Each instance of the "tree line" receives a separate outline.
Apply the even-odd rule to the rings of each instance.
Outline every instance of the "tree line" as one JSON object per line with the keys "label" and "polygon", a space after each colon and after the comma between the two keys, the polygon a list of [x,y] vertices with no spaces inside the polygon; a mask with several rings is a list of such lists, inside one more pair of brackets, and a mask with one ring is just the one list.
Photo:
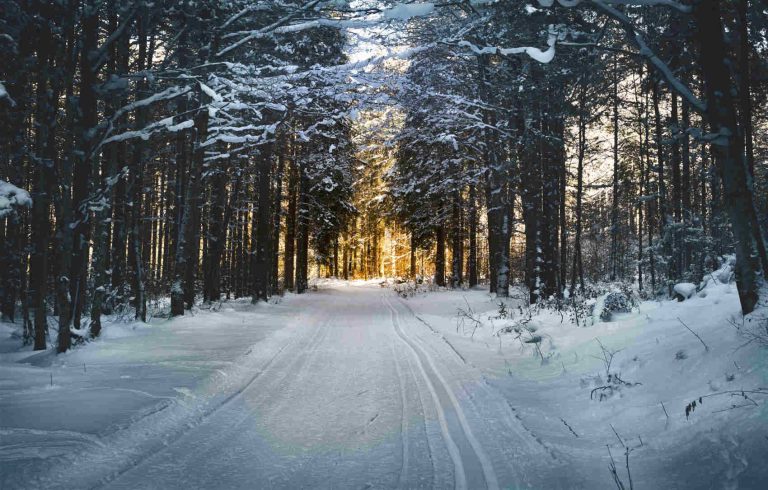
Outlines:
{"label": "tree line", "polygon": [[351,104],[333,87],[345,80],[343,71],[325,70],[324,66],[345,65],[344,34],[336,28],[303,25],[328,15],[326,2],[216,1],[62,0],[5,2],[0,17],[0,94],[0,178],[30,193],[31,207],[19,206],[0,220],[1,303],[3,319],[23,321],[25,340],[42,350],[50,339],[62,353],[76,341],[100,335],[102,315],[125,312],[146,321],[148,301],[169,297],[171,315],[182,315],[201,294],[205,304],[241,295],[264,301],[279,288],[306,291],[310,245],[320,261],[328,261],[337,236],[353,209],[350,201],[353,164],[349,120],[343,116]]}
{"label": "tree line", "polygon": [[410,228],[416,246],[434,247],[435,281],[438,285],[478,284],[478,225],[487,241],[490,289],[507,297],[511,281],[518,280],[530,291],[530,301],[577,294],[585,290],[585,281],[633,281],[644,295],[670,294],[676,281],[697,282],[720,265],[718,257],[732,252],[737,256],[736,277],[743,313],[755,309],[763,279],[768,276],[765,242],[766,208],[766,36],[767,10],[764,2],[702,0],[694,2],[494,2],[490,4],[461,3],[412,22],[407,38],[426,48],[413,57],[400,92],[406,120],[400,133],[396,167],[392,173],[393,213]]}
{"label": "tree line", "polygon": [[[675,281],[700,281],[728,252],[736,255],[736,278],[743,312],[753,311],[768,268],[765,245],[766,200],[766,4],[757,0],[637,1],[468,1],[353,4],[331,0],[166,0],[13,0],[0,9],[0,177],[4,188],[28,191],[30,200],[0,195],[0,303],[4,319],[22,321],[25,340],[42,350],[53,340],[61,353],[75,342],[99,335],[104,314],[128,314],[147,321],[149,302],[166,302],[171,315],[181,315],[199,300],[212,305],[224,298],[250,296],[257,302],[283,290],[306,291],[312,262],[327,275],[371,277],[382,271],[383,223],[389,221],[408,233],[410,274],[416,275],[418,252],[431,254],[436,284],[458,287],[487,280],[493,293],[505,297],[517,281],[527,286],[531,301],[583,294],[588,281],[634,281],[646,295],[668,294]],[[352,34],[346,28],[366,29],[386,47],[413,46],[394,56],[403,61],[387,67],[384,55],[353,63],[345,54]],[[378,135],[356,133],[359,121],[382,109],[400,111]]]}

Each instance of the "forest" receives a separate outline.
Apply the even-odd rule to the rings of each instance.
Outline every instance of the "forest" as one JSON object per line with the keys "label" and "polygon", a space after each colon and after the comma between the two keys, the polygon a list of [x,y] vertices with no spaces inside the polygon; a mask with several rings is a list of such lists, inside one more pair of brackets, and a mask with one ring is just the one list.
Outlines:
{"label": "forest", "polygon": [[768,476],[764,462],[768,318],[768,2],[757,0],[0,0],[0,488],[318,488],[761,488]]}
{"label": "forest", "polygon": [[[622,1],[456,2],[400,4],[342,2],[58,0],[4,2],[1,23],[0,150],[3,318],[25,323],[24,336],[40,350],[53,341],[63,353],[75,342],[99,335],[102,315],[123,311],[145,320],[149,303],[170,297],[170,315],[181,315],[194,305],[251,295],[255,302],[286,291],[305,292],[310,275],[345,277],[428,276],[438,286],[462,287],[485,283],[500,296],[508,296],[509,284],[525,284],[531,300],[581,295],[588,283],[606,280],[633,283],[645,296],[670,295],[676,281],[697,282],[719,266],[717,257],[735,253],[742,311],[753,311],[768,267],[764,232],[768,213],[766,5],[760,1]],[[349,44],[373,44],[380,50],[350,59]]]}

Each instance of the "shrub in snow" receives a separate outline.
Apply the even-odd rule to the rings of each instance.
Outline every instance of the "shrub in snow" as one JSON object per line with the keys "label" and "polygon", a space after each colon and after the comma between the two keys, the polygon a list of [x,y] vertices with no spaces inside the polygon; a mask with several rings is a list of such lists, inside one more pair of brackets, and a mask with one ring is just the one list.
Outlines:
{"label": "shrub in snow", "polygon": [[681,349],[676,352],[675,357],[676,360],[684,360],[688,358],[687,353],[682,349]]}
{"label": "shrub in snow", "polygon": [[734,275],[733,271],[735,264],[735,256],[732,255],[724,257],[724,262],[720,268],[716,271],[712,273],[712,276],[716,278],[718,282],[725,284],[730,283]]}
{"label": "shrub in snow", "polygon": [[674,293],[674,297],[679,301],[683,301],[690,298],[694,296],[697,290],[696,285],[691,283],[677,283],[673,289]]}
{"label": "shrub in snow", "polygon": [[735,328],[737,332],[747,338],[750,343],[754,342],[768,348],[768,318],[764,309],[754,312],[746,317],[743,317],[741,321],[737,322],[732,319],[728,320],[731,326]]}
{"label": "shrub in snow", "polygon": [[732,255],[722,257],[722,264],[719,269],[716,270],[705,275],[698,290],[702,290],[710,284],[729,284],[734,278],[735,257]]}
{"label": "shrub in snow", "polygon": [[607,348],[599,339],[595,339],[599,346],[601,351],[601,356],[594,356],[602,361],[604,366],[604,372],[607,380],[604,384],[601,376],[595,377],[595,383],[597,386],[590,391],[590,400],[602,401],[611,397],[616,393],[620,392],[623,387],[634,387],[642,383],[634,383],[623,380],[620,375],[612,370],[612,366],[614,358],[622,349],[616,350]]}
{"label": "shrub in snow", "polygon": [[619,291],[614,291],[607,294],[603,301],[602,308],[600,315],[600,319],[605,322],[611,321],[613,313],[626,313],[631,312],[632,303],[630,298],[626,293]]}

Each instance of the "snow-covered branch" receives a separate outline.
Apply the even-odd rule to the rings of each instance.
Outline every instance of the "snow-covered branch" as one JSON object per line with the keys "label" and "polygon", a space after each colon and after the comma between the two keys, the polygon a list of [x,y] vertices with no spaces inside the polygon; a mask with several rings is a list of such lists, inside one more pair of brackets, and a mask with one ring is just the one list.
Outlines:
{"label": "snow-covered branch", "polygon": [[549,35],[547,43],[548,47],[546,50],[534,47],[521,47],[505,48],[493,46],[487,46],[479,47],[469,41],[463,40],[458,43],[459,46],[467,48],[477,55],[491,55],[496,54],[506,56],[518,54],[525,54],[540,63],[549,63],[555,57],[556,44],[559,39],[563,38],[563,34],[559,29],[554,26],[550,25],[549,30]]}
{"label": "snow-covered branch", "polygon": [[29,193],[25,190],[3,180],[0,180],[0,219],[4,218],[15,213],[15,208],[20,207],[32,207],[32,200]]}
{"label": "snow-covered branch", "polygon": [[589,0],[596,6],[605,13],[619,22],[625,30],[629,38],[637,45],[640,55],[646,58],[649,62],[669,85],[671,89],[675,91],[689,103],[697,112],[702,113],[706,112],[706,104],[695,96],[687,86],[674,75],[668,65],[662,61],[654,51],[650,48],[643,35],[636,27],[629,17],[607,3],[601,0]]}
{"label": "snow-covered branch", "polygon": [[[663,6],[668,7],[683,13],[691,13],[691,6],[672,0],[609,0],[604,3],[611,5],[636,6]],[[556,0],[560,5],[566,7],[575,7],[582,3],[585,0]],[[544,7],[550,7],[554,4],[555,0],[538,0],[539,4]]]}

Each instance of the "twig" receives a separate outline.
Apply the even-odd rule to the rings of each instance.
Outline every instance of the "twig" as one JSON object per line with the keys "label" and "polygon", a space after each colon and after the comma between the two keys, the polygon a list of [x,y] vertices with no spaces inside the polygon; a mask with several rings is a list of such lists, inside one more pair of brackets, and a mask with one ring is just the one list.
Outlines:
{"label": "twig", "polygon": [[667,411],[663,403],[663,402],[664,401],[660,402],[667,419],[669,419],[669,416]]}
{"label": "twig", "polygon": [[623,447],[627,447],[626,446],[621,438],[611,423],[609,425],[616,436],[620,443]]}
{"label": "twig", "polygon": [[563,423],[569,430],[574,436],[578,438],[579,436],[569,424],[562,418],[559,419],[563,422]]}
{"label": "twig", "polygon": [[707,398],[715,396],[723,395],[727,394],[734,395],[745,396],[746,393],[751,394],[768,395],[768,388],[759,388],[752,390],[731,390],[713,393],[707,394],[698,398]]}
{"label": "twig", "polygon": [[699,335],[695,332],[689,327],[678,317],[678,321],[689,331],[704,345],[706,353],[707,352],[709,351],[709,347],[708,346]]}
{"label": "twig", "polygon": [[[609,424],[624,450],[625,458],[625,465],[627,473],[629,488],[631,490],[633,489],[633,483],[632,481],[629,463],[629,454],[636,448],[631,448],[625,444],[615,429],[612,424]],[[613,458],[611,453],[612,466],[611,471],[614,475],[614,479],[617,481],[617,485],[621,482],[616,471],[615,463],[613,462]],[[622,483],[619,488],[625,488]],[[641,444],[642,446],[642,440],[640,440]],[[610,453],[610,446],[609,448],[609,455]]]}
{"label": "twig", "polygon": [[[740,408],[751,407],[754,405],[750,404],[743,404],[741,405],[733,405],[727,408],[713,411],[712,413],[719,413],[736,409]],[[750,399],[750,402],[751,400],[754,404],[754,401]]]}
{"label": "twig", "polygon": [[633,488],[633,484],[631,476],[630,468],[629,463],[629,457],[631,450],[629,447],[625,447],[625,463],[629,484],[629,486],[630,490],[634,489]]}
{"label": "twig", "polygon": [[625,490],[625,487],[618,474],[614,459],[610,450],[610,446],[606,444],[610,457],[609,470],[613,477],[616,485],[619,490]]}
{"label": "twig", "polygon": [[[590,399],[592,400],[596,392],[602,390],[610,390],[610,394],[606,396],[611,396],[615,388],[611,385],[606,385],[604,386],[600,386],[593,389],[590,393]],[[600,401],[602,401],[604,395],[603,394],[599,395],[601,396]]]}

